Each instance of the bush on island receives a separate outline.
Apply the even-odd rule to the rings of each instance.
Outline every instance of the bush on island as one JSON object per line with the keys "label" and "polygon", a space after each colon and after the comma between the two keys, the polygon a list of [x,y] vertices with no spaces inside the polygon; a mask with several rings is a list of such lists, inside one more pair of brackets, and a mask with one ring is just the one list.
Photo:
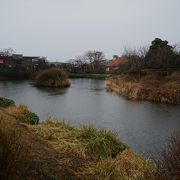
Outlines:
{"label": "bush on island", "polygon": [[0,107],[5,108],[9,106],[14,106],[15,104],[15,102],[13,100],[2,97],[0,97]]}
{"label": "bush on island", "polygon": [[49,87],[69,87],[70,85],[70,84],[67,74],[62,70],[56,68],[53,68],[45,70],[39,72],[36,77],[35,80],[35,84],[36,86]]}

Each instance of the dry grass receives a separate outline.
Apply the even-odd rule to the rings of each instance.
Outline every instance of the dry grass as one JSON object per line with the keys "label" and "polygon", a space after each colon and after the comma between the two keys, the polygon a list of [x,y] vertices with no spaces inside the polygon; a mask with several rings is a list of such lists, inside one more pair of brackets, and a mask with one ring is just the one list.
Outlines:
{"label": "dry grass", "polygon": [[142,157],[138,155],[134,154],[128,150],[124,150],[116,159],[107,159],[99,161],[96,165],[91,166],[84,171],[82,175],[81,173],[81,178],[98,180],[104,179],[107,180],[137,180],[141,179],[144,180],[148,179],[159,180],[160,178],[156,167],[154,163],[149,160]]}
{"label": "dry grass", "polygon": [[151,73],[140,76],[134,76],[131,74],[121,75],[111,78],[107,84],[107,90],[111,92],[115,92],[132,100],[146,100],[155,102],[159,103],[176,104],[180,104],[180,71],[179,73],[178,71],[166,76],[160,74],[156,72],[151,72]]}
{"label": "dry grass", "polygon": [[67,151],[58,151],[49,143],[48,143],[39,137],[30,130],[27,125],[23,124],[19,122],[11,116],[7,114],[5,110],[0,110],[0,117],[1,121],[0,132],[0,156],[1,160],[0,165],[0,179],[77,179],[76,172],[85,167],[87,163],[84,158],[77,154]]}
{"label": "dry grass", "polygon": [[53,121],[47,121],[37,126],[30,126],[29,128],[31,129],[37,134],[54,144],[54,146],[58,149],[67,151],[72,151],[85,157],[89,159],[97,159],[95,160],[106,158],[113,158],[115,157],[125,149],[128,147],[124,144],[118,139],[117,139],[115,134],[109,131],[95,129],[95,128],[89,126],[85,126],[81,128],[74,128],[68,125],[63,122]]}
{"label": "dry grass", "polygon": [[39,120],[39,117],[34,113],[28,110],[28,107],[24,105],[20,105],[18,106],[11,106],[7,108],[6,109],[7,113],[8,113],[18,120],[20,122],[24,122],[30,124],[38,124]]}
{"label": "dry grass", "polygon": [[11,115],[15,118],[19,120],[17,121],[24,122],[25,122],[26,114],[28,111],[28,107],[24,105],[17,105],[19,106],[15,106],[6,108],[7,113]]}
{"label": "dry grass", "polygon": [[176,180],[180,179],[180,132],[178,132],[172,136],[169,140],[168,146],[166,150],[161,154],[161,158],[158,163],[159,166],[164,175],[164,178],[167,179],[171,179]]}
{"label": "dry grass", "polygon": [[161,179],[161,177],[158,169],[154,163],[148,159],[142,157],[129,151],[127,147],[118,139],[114,133],[104,130],[100,130],[87,126],[79,128],[75,128],[61,121],[47,121],[35,126],[25,124],[18,120],[11,115],[4,109],[0,109],[0,179],[74,179],[115,180],[126,180],[153,179],[151,180]]}

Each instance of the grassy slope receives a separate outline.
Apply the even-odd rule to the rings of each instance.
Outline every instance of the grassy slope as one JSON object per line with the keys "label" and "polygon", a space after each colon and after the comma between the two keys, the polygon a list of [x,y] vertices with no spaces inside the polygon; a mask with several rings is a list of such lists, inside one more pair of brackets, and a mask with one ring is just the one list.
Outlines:
{"label": "grassy slope", "polygon": [[0,159],[1,157],[0,166],[0,176],[4,179],[29,179],[98,179],[108,179],[106,180],[115,179],[158,179],[156,168],[154,163],[138,155],[131,153],[126,147],[113,133],[103,130],[98,130],[91,127],[74,128],[68,125],[63,122],[49,121],[36,125],[27,125],[16,119],[11,115],[6,112],[8,111],[0,108]]}
{"label": "grassy slope", "polygon": [[180,104],[180,71],[172,72],[165,72],[168,73],[164,75],[164,72],[152,71],[148,71],[150,72],[142,72],[142,74],[122,74],[111,78],[107,84],[107,90],[111,92],[115,92],[132,100],[146,100],[155,102],[159,103],[176,104]]}
{"label": "grassy slope", "polygon": [[[25,179],[31,178],[34,179],[52,179],[56,177],[61,178],[66,178],[70,177],[74,178],[76,177],[75,172],[76,172],[85,165],[85,160],[81,157],[76,154],[66,151],[59,152],[49,143],[48,143],[39,136],[33,133],[26,124],[20,123],[15,119],[2,110],[0,110],[0,125],[1,145],[4,149],[1,152],[1,177],[4,177],[4,179],[21,179],[22,177]],[[6,164],[2,163],[4,158],[4,163]]]}

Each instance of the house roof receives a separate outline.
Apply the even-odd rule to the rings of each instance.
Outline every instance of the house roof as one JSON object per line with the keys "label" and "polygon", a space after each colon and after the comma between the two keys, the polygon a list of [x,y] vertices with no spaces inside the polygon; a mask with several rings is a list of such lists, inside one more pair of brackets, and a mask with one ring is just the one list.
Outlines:
{"label": "house roof", "polygon": [[119,58],[114,58],[105,66],[110,67],[117,67],[125,62],[126,59],[123,57],[117,57]]}

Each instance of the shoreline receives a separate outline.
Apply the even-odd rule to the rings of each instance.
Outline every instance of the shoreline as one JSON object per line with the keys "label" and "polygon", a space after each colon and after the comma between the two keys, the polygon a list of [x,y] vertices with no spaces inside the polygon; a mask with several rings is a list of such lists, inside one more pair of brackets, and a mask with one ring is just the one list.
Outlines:
{"label": "shoreline", "polygon": [[127,99],[137,101],[148,101],[163,104],[165,104],[180,105],[180,71],[176,71],[167,75],[160,75],[156,72],[150,71],[144,75],[138,74],[140,75],[132,74],[128,73],[115,76],[109,79],[106,85],[106,90],[110,92],[114,92],[117,94],[127,98]]}

